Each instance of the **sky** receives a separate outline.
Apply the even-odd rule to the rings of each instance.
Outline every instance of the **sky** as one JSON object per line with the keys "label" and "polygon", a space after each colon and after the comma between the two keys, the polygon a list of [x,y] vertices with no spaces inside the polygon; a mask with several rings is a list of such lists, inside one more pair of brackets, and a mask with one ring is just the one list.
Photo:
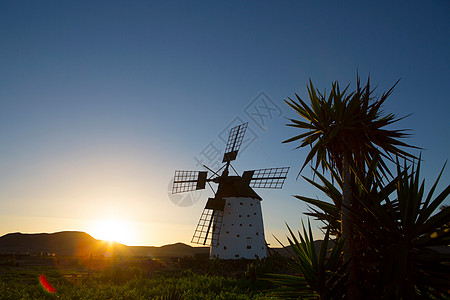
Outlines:
{"label": "sky", "polygon": [[[279,246],[274,237],[282,239],[287,233],[286,224],[299,229],[309,208],[292,195],[326,199],[298,175],[308,149],[295,150],[296,145],[280,143],[299,132],[284,125],[296,114],[282,101],[297,94],[307,100],[306,86],[310,78],[320,90],[329,89],[334,80],[354,88],[357,72],[365,82],[369,75],[379,95],[401,79],[384,107],[385,112],[408,117],[395,125],[395,129],[408,128],[412,130],[407,142],[422,148],[422,174],[429,189],[449,155],[449,99],[447,88],[450,81],[450,5],[447,1],[61,1],[0,1],[0,236],[12,232],[32,233],[71,230],[84,231],[97,238],[114,239],[128,245],[156,246],[178,242],[189,243],[207,199],[213,195],[210,190],[173,195],[169,192],[175,170],[202,170],[201,163],[214,168],[223,152],[228,131],[233,126],[247,121],[249,125],[238,159],[232,164],[238,172],[253,169],[290,166],[291,170],[282,190],[257,189],[262,201],[266,241],[273,246]],[[438,191],[450,182],[448,168],[444,171]],[[319,224],[313,223],[316,235],[320,238]],[[301,175],[312,176],[306,168]]]}

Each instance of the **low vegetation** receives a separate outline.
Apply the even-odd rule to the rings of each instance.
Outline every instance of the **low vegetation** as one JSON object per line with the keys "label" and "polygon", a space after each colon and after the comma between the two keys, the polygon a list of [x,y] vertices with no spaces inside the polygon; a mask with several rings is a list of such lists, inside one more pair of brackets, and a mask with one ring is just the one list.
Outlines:
{"label": "low vegetation", "polygon": [[92,259],[80,257],[36,257],[28,256],[17,258],[4,256],[0,262],[0,299],[132,299],[278,299],[271,290],[273,284],[259,278],[267,271],[277,271],[270,259],[247,261],[218,262],[205,259],[190,258],[158,260],[143,257],[139,258],[114,258]]}

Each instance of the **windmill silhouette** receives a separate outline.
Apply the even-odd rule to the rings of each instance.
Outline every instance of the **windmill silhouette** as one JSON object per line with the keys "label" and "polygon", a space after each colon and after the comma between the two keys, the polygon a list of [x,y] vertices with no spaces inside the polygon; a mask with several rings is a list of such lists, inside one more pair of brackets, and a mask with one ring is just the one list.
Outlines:
{"label": "windmill silhouette", "polygon": [[[212,190],[211,182],[219,184],[214,198],[209,198],[199,220],[191,242],[204,245],[210,245],[210,257],[218,257],[222,259],[239,259],[243,258],[250,259],[266,257],[267,253],[267,245],[265,239],[261,206],[261,198],[252,188],[270,188],[281,189],[287,176],[290,167],[262,169],[246,171],[240,177],[231,164],[231,161],[235,160],[244,138],[248,123],[244,123],[231,129],[223,158],[224,165],[218,170],[214,171],[205,166],[213,174],[208,177],[208,171],[175,171],[172,193],[178,193],[204,189],[207,182]],[[230,167],[237,174],[230,177],[229,172]]]}

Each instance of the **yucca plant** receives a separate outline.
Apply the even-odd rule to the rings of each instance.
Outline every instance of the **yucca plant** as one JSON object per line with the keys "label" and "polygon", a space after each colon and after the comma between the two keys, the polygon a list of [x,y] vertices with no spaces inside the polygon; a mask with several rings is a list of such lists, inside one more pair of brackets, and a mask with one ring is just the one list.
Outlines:
{"label": "yucca plant", "polygon": [[[305,178],[308,182],[324,193],[329,200],[328,201],[302,196],[294,196],[298,199],[307,203],[310,211],[304,214],[312,217],[324,223],[325,227],[329,226],[331,230],[336,236],[340,236],[341,231],[340,222],[340,209],[342,201],[342,181],[337,173],[332,170],[333,178],[333,183],[316,170],[314,176],[320,179],[322,183],[318,183],[310,179]],[[352,260],[357,270],[355,282],[354,283],[358,288],[360,296],[369,294],[373,295],[377,294],[370,288],[374,286],[367,278],[371,278],[374,270],[373,263],[373,256],[371,252],[367,250],[368,240],[361,240],[361,235],[358,230],[361,222],[364,218],[364,211],[360,209],[356,210],[352,208],[349,208],[347,218],[356,229],[352,231],[353,251]],[[354,185],[353,190],[367,192],[367,191],[378,190],[376,186],[367,185],[363,188]],[[373,172],[368,172],[368,174],[373,174]],[[366,287],[369,282],[369,288]],[[393,186],[389,185],[390,189]],[[372,178],[374,176],[368,175]],[[365,179],[362,175],[361,178]]]}
{"label": "yucca plant", "polygon": [[342,180],[336,172],[332,169],[330,169],[333,183],[329,180],[317,170],[313,170],[314,174],[314,177],[318,177],[321,180],[322,184],[315,182],[315,181],[303,176],[304,179],[316,188],[324,193],[332,203],[317,199],[299,195],[295,195],[294,197],[309,204],[308,208],[311,211],[304,213],[307,215],[316,219],[324,224],[323,230],[330,229],[330,234],[340,238],[341,234],[341,218],[342,196]]}
{"label": "yucca plant", "polygon": [[352,187],[366,166],[370,165],[376,160],[380,167],[372,169],[377,177],[384,176],[390,171],[383,158],[391,160],[393,156],[409,159],[415,157],[401,148],[405,147],[416,148],[399,140],[409,135],[403,130],[390,130],[386,128],[400,120],[393,113],[384,115],[381,107],[391,94],[396,84],[379,98],[373,96],[374,91],[370,86],[370,78],[365,86],[361,86],[358,76],[355,92],[347,93],[348,87],[341,91],[338,83],[333,83],[330,93],[322,93],[316,89],[310,79],[308,90],[310,105],[306,103],[296,94],[296,101],[289,98],[285,102],[300,116],[300,120],[290,119],[291,123],[286,125],[306,131],[284,141],[284,143],[301,141],[301,144],[296,148],[307,147],[311,148],[300,170],[315,159],[313,169],[317,170],[320,165],[322,169],[333,168],[341,175],[342,181],[341,232],[346,242],[344,248],[344,260],[349,263],[350,279],[350,285],[349,298],[358,298],[358,292],[353,284],[357,280],[356,267],[351,259],[354,253],[352,237],[352,227],[349,219],[350,209],[354,204],[352,200]]}
{"label": "yucca plant", "polygon": [[[345,284],[346,278],[342,264],[342,255],[343,241],[340,239],[334,241],[330,239],[330,229],[326,231],[324,239],[321,244],[320,249],[316,249],[310,223],[308,222],[308,231],[302,222],[303,231],[303,235],[298,231],[298,239],[288,225],[287,227],[289,231],[288,241],[291,249],[287,247],[283,246],[289,252],[289,258],[284,258],[280,257],[281,261],[294,275],[282,274],[268,274],[271,282],[281,286],[276,292],[283,297],[300,297],[303,299],[341,299],[345,292]],[[331,250],[328,250],[331,243]]]}
{"label": "yucca plant", "polygon": [[285,102],[303,119],[299,120],[290,119],[291,123],[286,125],[307,131],[286,140],[282,143],[299,141],[303,142],[296,148],[310,147],[311,149],[302,166],[300,172],[309,163],[315,159],[314,170],[320,166],[327,170],[330,166],[343,173],[346,163],[351,173],[356,174],[365,162],[368,166],[375,160],[379,162],[380,166],[379,170],[384,172],[389,170],[382,157],[394,162],[393,155],[402,158],[415,158],[415,156],[398,147],[418,148],[398,140],[409,136],[404,130],[389,130],[385,128],[397,122],[404,118],[398,118],[392,113],[383,115],[382,106],[393,91],[398,82],[379,98],[372,96],[375,90],[370,88],[370,77],[365,86],[361,86],[359,77],[357,77],[356,91],[348,93],[349,84],[342,92],[338,82],[333,83],[330,92],[327,96],[326,90],[323,94],[315,88],[311,80],[307,86],[310,102],[310,106],[296,94],[296,101],[289,98]]}

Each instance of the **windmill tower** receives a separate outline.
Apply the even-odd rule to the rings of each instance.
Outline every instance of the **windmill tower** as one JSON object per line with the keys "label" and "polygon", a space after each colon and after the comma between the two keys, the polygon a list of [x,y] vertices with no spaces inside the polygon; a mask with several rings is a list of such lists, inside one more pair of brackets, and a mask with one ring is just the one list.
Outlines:
{"label": "windmill tower", "polygon": [[[207,183],[211,186],[210,182],[218,184],[214,198],[209,198],[199,220],[191,242],[204,245],[211,245],[210,257],[218,257],[222,259],[253,259],[257,256],[261,258],[266,257],[267,249],[264,232],[261,204],[262,199],[252,188],[272,188],[281,189],[288,173],[289,167],[274,168],[245,171],[240,177],[230,163],[237,158],[238,152],[243,140],[248,123],[244,123],[231,129],[228,139],[223,160],[224,165],[218,170],[214,171],[205,166],[204,167],[213,173],[209,178],[207,171],[175,171],[172,193],[177,193],[204,189]],[[230,167],[237,175],[229,175]]]}

